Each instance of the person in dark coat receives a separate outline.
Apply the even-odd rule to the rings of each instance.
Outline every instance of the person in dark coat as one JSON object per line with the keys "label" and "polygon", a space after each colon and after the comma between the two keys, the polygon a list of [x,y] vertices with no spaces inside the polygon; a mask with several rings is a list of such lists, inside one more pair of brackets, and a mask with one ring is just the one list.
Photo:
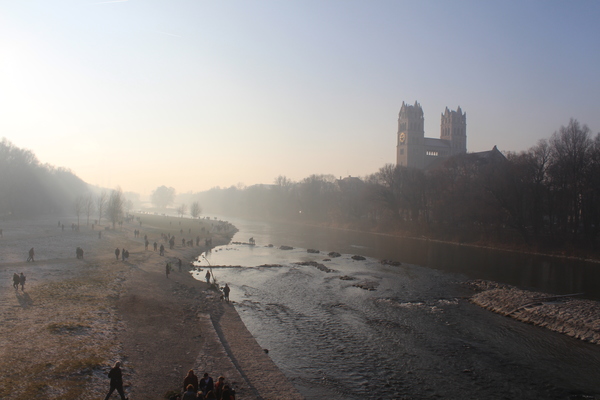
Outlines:
{"label": "person in dark coat", "polygon": [[128,400],[124,393],[123,385],[122,372],[120,368],[121,363],[117,361],[112,369],[109,371],[108,376],[110,379],[110,389],[108,393],[105,398],[105,400],[108,400],[115,389],[116,389],[120,396],[122,400]]}
{"label": "person in dark coat", "polygon": [[26,280],[26,276],[21,271],[19,278],[20,280],[21,290],[24,291],[24,287]]}
{"label": "person in dark coat", "polygon": [[214,390],[214,382],[212,377],[210,377],[208,373],[204,373],[203,377],[199,383],[199,387],[201,391],[202,391],[204,395],[210,391]]}
{"label": "person in dark coat", "polygon": [[184,390],[186,390],[189,384],[190,385],[191,384],[193,386],[194,392],[197,392],[199,388],[199,381],[197,376],[195,375],[193,370],[189,370],[187,375],[184,380],[183,385]]}
{"label": "person in dark coat", "polygon": [[115,255],[117,260],[119,260],[120,250],[121,249],[117,248],[115,250]]}
{"label": "person in dark coat", "polygon": [[193,390],[193,385],[189,384],[187,387],[187,389],[184,393],[181,400],[198,400],[197,392]]}

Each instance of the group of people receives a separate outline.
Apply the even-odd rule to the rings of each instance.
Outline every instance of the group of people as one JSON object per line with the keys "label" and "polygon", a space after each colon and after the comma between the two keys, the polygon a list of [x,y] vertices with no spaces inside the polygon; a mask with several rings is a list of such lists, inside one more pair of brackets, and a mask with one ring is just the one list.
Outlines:
{"label": "group of people", "polygon": [[122,261],[126,261],[129,257],[129,251],[123,248],[121,251],[119,248],[116,248],[115,251],[116,260],[119,260],[119,255],[121,255],[121,257]]}
{"label": "group of people", "polygon": [[184,380],[183,385],[184,392],[180,395],[176,395],[171,398],[171,400],[235,400],[235,389],[225,382],[225,378],[221,375],[215,383],[208,373],[204,373],[203,377],[200,379],[195,375],[193,370],[190,370]]}
{"label": "group of people", "polygon": [[15,272],[13,275],[13,286],[15,290],[18,290],[18,286],[21,285],[21,290],[24,291],[24,287],[26,279],[26,276],[21,271],[20,275]]}

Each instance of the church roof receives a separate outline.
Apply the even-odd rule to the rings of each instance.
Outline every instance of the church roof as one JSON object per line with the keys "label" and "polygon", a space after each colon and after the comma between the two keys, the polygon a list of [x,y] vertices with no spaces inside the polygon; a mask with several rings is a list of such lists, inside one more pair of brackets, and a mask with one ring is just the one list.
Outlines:
{"label": "church roof", "polygon": [[424,143],[428,148],[449,149],[450,147],[450,142],[447,140],[436,138],[431,138],[425,137],[424,139]]}

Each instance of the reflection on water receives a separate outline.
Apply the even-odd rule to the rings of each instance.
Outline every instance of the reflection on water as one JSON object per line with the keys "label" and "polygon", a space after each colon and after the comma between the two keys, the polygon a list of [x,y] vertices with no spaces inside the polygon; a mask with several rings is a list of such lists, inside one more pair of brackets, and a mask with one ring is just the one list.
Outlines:
{"label": "reflection on water", "polygon": [[[253,235],[258,246],[230,245],[221,247],[206,255],[220,284],[228,283],[232,288],[231,297],[248,328],[277,364],[308,399],[364,399],[487,398],[565,399],[576,393],[600,393],[596,372],[600,370],[600,347],[595,346],[488,312],[470,304],[465,298],[471,293],[461,285],[466,275],[412,265],[412,256],[402,257],[377,241],[333,234],[329,236],[307,226],[305,233],[294,227],[232,221],[241,230],[233,240],[246,241]],[[425,252],[431,260],[459,257],[443,250],[425,250],[412,246],[412,253]],[[294,264],[302,261],[315,261],[334,271],[327,272],[314,266]],[[403,261],[403,266],[395,267],[378,263],[383,258]],[[349,257],[356,253],[378,257],[356,262]],[[345,254],[326,262],[323,252],[333,251]],[[286,251],[276,248],[282,244],[301,247]],[[321,254],[308,254],[305,248],[320,248]],[[215,267],[221,265],[234,266],[229,268]],[[271,242],[275,247],[264,247]]]}

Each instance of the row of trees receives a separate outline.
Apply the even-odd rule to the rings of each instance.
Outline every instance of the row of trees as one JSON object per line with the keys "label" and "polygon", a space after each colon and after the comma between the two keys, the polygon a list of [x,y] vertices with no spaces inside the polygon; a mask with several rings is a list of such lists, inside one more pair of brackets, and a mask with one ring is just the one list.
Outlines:
{"label": "row of trees", "polygon": [[205,207],[216,212],[264,218],[291,219],[389,231],[403,231],[408,233],[461,241],[483,241],[523,243],[555,246],[566,242],[590,246],[597,242],[600,226],[600,135],[593,136],[589,128],[572,119],[567,126],[563,126],[548,139],[544,139],[526,151],[504,155],[495,149],[489,152],[467,154],[450,158],[435,167],[425,171],[387,164],[375,173],[363,178],[336,178],[330,175],[312,175],[299,182],[294,182],[283,176],[278,177],[272,185],[257,185],[245,188],[233,187],[225,189],[215,188],[197,195]]}
{"label": "row of trees", "polygon": [[[154,190],[151,195],[151,203],[157,208],[163,210],[175,203],[176,193],[174,188],[162,185]],[[188,205],[185,203],[181,203],[176,209],[177,214],[182,217],[188,214],[188,210],[190,215],[194,218],[198,218],[202,212],[202,209],[198,201],[192,201],[188,209]]]}
{"label": "row of trees", "polygon": [[40,163],[37,158],[31,151],[18,148],[6,139],[1,139],[0,144],[0,216],[6,216],[10,215],[22,217],[50,213],[63,213],[69,211],[74,199],[85,194],[88,190],[88,185],[69,170]]}
{"label": "row of trees", "polygon": [[105,189],[96,195],[89,193],[77,197],[74,202],[74,210],[78,220],[78,227],[80,224],[80,216],[86,216],[86,225],[90,225],[90,219],[97,210],[98,221],[101,225],[103,218],[107,218],[112,224],[114,229],[117,223],[123,219],[124,215],[130,211],[133,206],[132,200],[126,199],[120,187],[111,191],[110,196]]}

